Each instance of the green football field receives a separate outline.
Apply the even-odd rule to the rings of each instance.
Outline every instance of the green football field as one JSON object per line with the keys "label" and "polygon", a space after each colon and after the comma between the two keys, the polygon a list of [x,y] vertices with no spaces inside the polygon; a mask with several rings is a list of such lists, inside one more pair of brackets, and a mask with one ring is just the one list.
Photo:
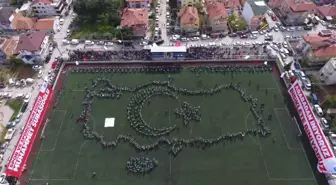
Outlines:
{"label": "green football field", "polygon": [[[58,105],[51,113],[44,134],[45,138],[41,142],[39,148],[33,155],[34,159],[28,171],[29,184],[38,185],[44,185],[48,183],[52,185],[159,185],[216,185],[220,184],[237,185],[316,185],[317,183],[304,150],[298,137],[298,129],[290,116],[281,93],[281,88],[275,72],[215,72],[216,70],[195,73],[185,66],[181,71],[176,73],[154,72],[139,72],[135,71],[128,73],[119,71],[90,73],[86,72],[68,72],[66,83],[61,93]],[[119,90],[119,98],[93,98],[87,124],[93,132],[103,137],[106,142],[115,141],[119,135],[131,135],[140,146],[149,145],[156,142],[162,136],[172,141],[176,139],[191,139],[196,138],[213,139],[225,134],[233,134],[239,132],[245,132],[250,129],[261,129],[247,102],[243,101],[240,92],[231,88],[225,88],[213,94],[199,94],[193,95],[182,93],[182,90],[188,90],[193,92],[218,88],[231,83],[235,85],[239,84],[245,94],[257,100],[257,110],[264,103],[264,110],[259,114],[272,132],[267,138],[257,134],[247,134],[241,139],[223,140],[213,145],[199,144],[191,146],[185,144],[177,155],[171,154],[172,144],[159,144],[157,148],[145,152],[139,151],[127,141],[120,141],[115,148],[104,148],[98,140],[87,140],[82,133],[83,123],[75,121],[84,109],[83,102],[87,94],[85,87],[91,88],[93,79],[103,78],[118,87],[127,87],[137,89],[133,91]],[[138,113],[147,125],[152,128],[169,128],[175,125],[175,129],[165,135],[155,136],[145,136],[132,126],[128,114],[127,108],[132,100],[140,92],[145,92],[152,87],[156,88],[161,87],[172,93],[172,97],[162,94],[147,97]],[[159,163],[152,172],[144,174],[136,174],[126,171],[126,163],[130,157],[141,157],[155,158]],[[200,120],[191,120],[184,125],[184,117],[176,115],[176,110],[180,110],[185,101],[192,107],[199,107],[198,113]],[[105,118],[115,118],[115,127],[105,127]],[[98,83],[92,92],[99,92],[109,83]],[[156,84],[169,81],[169,88],[165,85]],[[92,178],[93,171],[97,175]]]}

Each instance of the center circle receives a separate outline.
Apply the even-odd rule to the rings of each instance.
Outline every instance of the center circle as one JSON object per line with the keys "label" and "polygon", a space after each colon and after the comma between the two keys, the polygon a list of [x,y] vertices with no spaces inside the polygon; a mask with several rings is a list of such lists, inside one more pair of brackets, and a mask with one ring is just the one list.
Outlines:
{"label": "center circle", "polygon": [[[175,124],[179,125],[178,124],[180,123],[172,123],[171,118],[171,117],[174,113],[174,109],[170,108],[169,107],[167,111],[166,108],[163,110],[158,110],[158,112],[154,112],[151,116],[149,116],[148,120],[144,120],[146,123],[147,124],[150,126],[157,128],[157,125],[154,124],[157,123],[153,120],[156,120],[154,119],[160,116],[161,117],[167,117],[168,121],[168,122],[167,126],[171,126]],[[171,148],[170,146],[166,145],[164,146],[160,145],[157,147],[163,150],[170,150]],[[155,142],[157,139],[157,137],[149,137],[149,140],[153,142]],[[151,97],[146,100],[145,105],[150,106],[147,102],[153,99],[155,97]],[[166,95],[158,95],[156,96],[154,101],[164,96]],[[141,113],[142,115],[143,111],[146,111],[146,109],[144,105],[142,110],[141,109]],[[171,98],[169,99],[173,99],[175,98]]]}

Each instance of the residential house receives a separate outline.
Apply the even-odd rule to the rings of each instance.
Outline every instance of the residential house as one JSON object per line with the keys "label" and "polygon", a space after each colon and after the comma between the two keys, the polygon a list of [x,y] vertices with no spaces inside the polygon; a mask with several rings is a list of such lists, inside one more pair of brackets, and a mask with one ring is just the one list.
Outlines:
{"label": "residential house", "polygon": [[180,0],[180,2],[178,2],[178,6],[180,3],[180,7],[191,6],[203,5],[202,4],[203,1],[201,0]]}
{"label": "residential house", "polygon": [[331,85],[336,84],[336,58],[331,58],[320,70],[319,72],[320,76],[320,80],[326,85]]}
{"label": "residential house", "polygon": [[23,14],[24,15],[32,15],[32,7],[31,6],[32,2],[28,1],[28,2],[24,4],[20,7],[19,12]]}
{"label": "residential house", "polygon": [[22,15],[23,14],[17,11],[19,10],[16,10],[12,15],[10,18],[11,24],[11,28],[15,30],[29,30],[33,29],[35,23],[37,19],[35,18],[26,17]]}
{"label": "residential house", "polygon": [[214,2],[208,1],[205,3],[206,15],[206,20],[207,24],[210,29],[212,33],[224,33],[228,32],[228,28],[227,24],[228,20],[228,14],[225,7],[223,3],[219,2]]}
{"label": "residential house", "polygon": [[255,31],[256,30],[260,28],[261,25],[262,27],[261,21],[263,21],[265,17],[264,16],[264,15],[269,8],[268,7],[265,3],[264,1],[256,0],[247,0],[244,5],[243,8],[242,15],[248,24],[251,30]]}
{"label": "residential house", "polygon": [[305,21],[309,14],[313,13],[316,8],[315,4],[308,0],[270,0],[268,5],[272,8],[276,8],[279,12],[278,16],[282,19],[285,25],[290,26],[302,25]]}
{"label": "residential house", "polygon": [[0,7],[6,7],[10,6],[10,0],[0,0]]}
{"label": "residential house", "polygon": [[197,8],[189,6],[188,6],[181,8],[179,13],[178,14],[180,21],[181,31],[185,33],[193,33],[199,31],[200,25],[200,19],[198,13]]}
{"label": "residential house", "polygon": [[244,4],[245,0],[206,0],[207,3],[212,2],[219,2],[223,4],[224,4],[224,6],[228,14],[229,15],[234,12],[237,12],[241,10],[242,8],[242,4]]}
{"label": "residential house", "polygon": [[24,63],[29,64],[34,64],[43,62],[46,58],[48,54],[49,42],[49,37],[45,32],[39,31],[35,31],[37,32],[28,33],[20,36],[18,44],[16,50],[17,58],[21,59]]}
{"label": "residential house", "polygon": [[305,56],[305,61],[306,59],[308,65],[319,65],[324,64],[329,60],[334,57],[336,57],[336,34],[334,33],[329,36],[321,36],[318,34],[308,34],[302,35],[303,40],[299,43],[296,49],[304,56]]}
{"label": "residential house", "polygon": [[33,1],[31,6],[32,8],[32,10],[35,16],[40,17],[50,17],[60,15],[65,8],[65,3],[61,0],[37,0]]}
{"label": "residential house", "polygon": [[333,20],[331,19],[336,18],[336,6],[332,5],[334,6],[320,6],[316,8],[317,14],[321,19],[329,20]]}
{"label": "residential house", "polygon": [[13,54],[15,54],[16,49],[19,41],[19,36],[14,36],[10,38],[9,38],[4,41],[0,47],[0,62],[1,64],[6,62]]}
{"label": "residential house", "polygon": [[5,30],[3,31],[10,30],[11,30],[10,24],[11,24],[10,18],[13,13],[15,10],[15,8],[11,7],[0,7],[0,30]]}
{"label": "residential house", "polygon": [[129,8],[148,8],[149,4],[150,6],[151,1],[149,0],[126,0],[126,6]]}
{"label": "residential house", "polygon": [[133,36],[138,37],[143,37],[146,35],[148,22],[148,9],[146,8],[125,8],[122,13],[121,21],[120,26],[122,27],[126,27],[131,28],[132,32],[133,32]]}
{"label": "residential house", "polygon": [[320,5],[335,4],[336,2],[335,0],[314,0],[315,4]]}
{"label": "residential house", "polygon": [[43,31],[49,34],[53,34],[57,28],[57,24],[56,23],[55,18],[44,18],[42,19],[38,19],[34,25],[34,30],[39,31]]}
{"label": "residential house", "polygon": [[234,12],[237,11],[241,10],[242,8],[242,4],[243,4],[246,2],[242,3],[242,1],[238,0],[219,0],[220,3],[221,1],[224,5],[229,15]]}

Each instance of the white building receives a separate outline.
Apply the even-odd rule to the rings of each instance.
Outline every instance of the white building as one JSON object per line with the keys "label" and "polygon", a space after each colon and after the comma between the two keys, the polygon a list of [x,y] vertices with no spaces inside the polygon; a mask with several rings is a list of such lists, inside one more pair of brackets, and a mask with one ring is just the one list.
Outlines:
{"label": "white building", "polygon": [[32,10],[31,5],[32,3],[28,1],[29,2],[27,2],[20,7],[19,12],[22,12],[20,13],[24,12],[25,15],[29,15],[30,14]]}
{"label": "white building", "polygon": [[10,6],[10,1],[8,0],[0,0],[0,7],[6,7]]}
{"label": "white building", "polygon": [[16,50],[17,58],[22,60],[24,63],[29,64],[35,64],[43,62],[47,57],[48,53],[49,43],[49,37],[45,32],[41,31],[35,31],[37,32],[28,33],[20,36],[18,44]]}
{"label": "white building", "polygon": [[33,1],[31,6],[33,12],[36,17],[47,17],[56,16],[62,14],[62,13],[65,8],[65,2],[62,0],[37,0]]}
{"label": "white building", "polygon": [[260,25],[260,22],[264,19],[264,15],[269,8],[268,7],[265,3],[264,1],[256,0],[247,0],[244,4],[243,8],[242,15],[248,24],[249,28],[254,31],[258,29]]}
{"label": "white building", "polygon": [[331,85],[336,84],[336,58],[332,58],[321,68],[319,72],[320,76],[320,80],[326,84],[327,85]]}

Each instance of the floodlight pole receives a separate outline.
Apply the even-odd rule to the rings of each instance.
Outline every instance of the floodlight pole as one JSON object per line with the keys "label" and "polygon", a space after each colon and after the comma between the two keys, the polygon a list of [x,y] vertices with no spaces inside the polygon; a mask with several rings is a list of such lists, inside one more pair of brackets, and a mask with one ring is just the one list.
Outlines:
{"label": "floodlight pole", "polygon": [[121,38],[122,40],[121,39],[123,46],[123,50],[125,47],[122,31],[121,33],[121,31],[122,27],[120,26],[118,26],[117,29],[120,33],[121,34]]}

